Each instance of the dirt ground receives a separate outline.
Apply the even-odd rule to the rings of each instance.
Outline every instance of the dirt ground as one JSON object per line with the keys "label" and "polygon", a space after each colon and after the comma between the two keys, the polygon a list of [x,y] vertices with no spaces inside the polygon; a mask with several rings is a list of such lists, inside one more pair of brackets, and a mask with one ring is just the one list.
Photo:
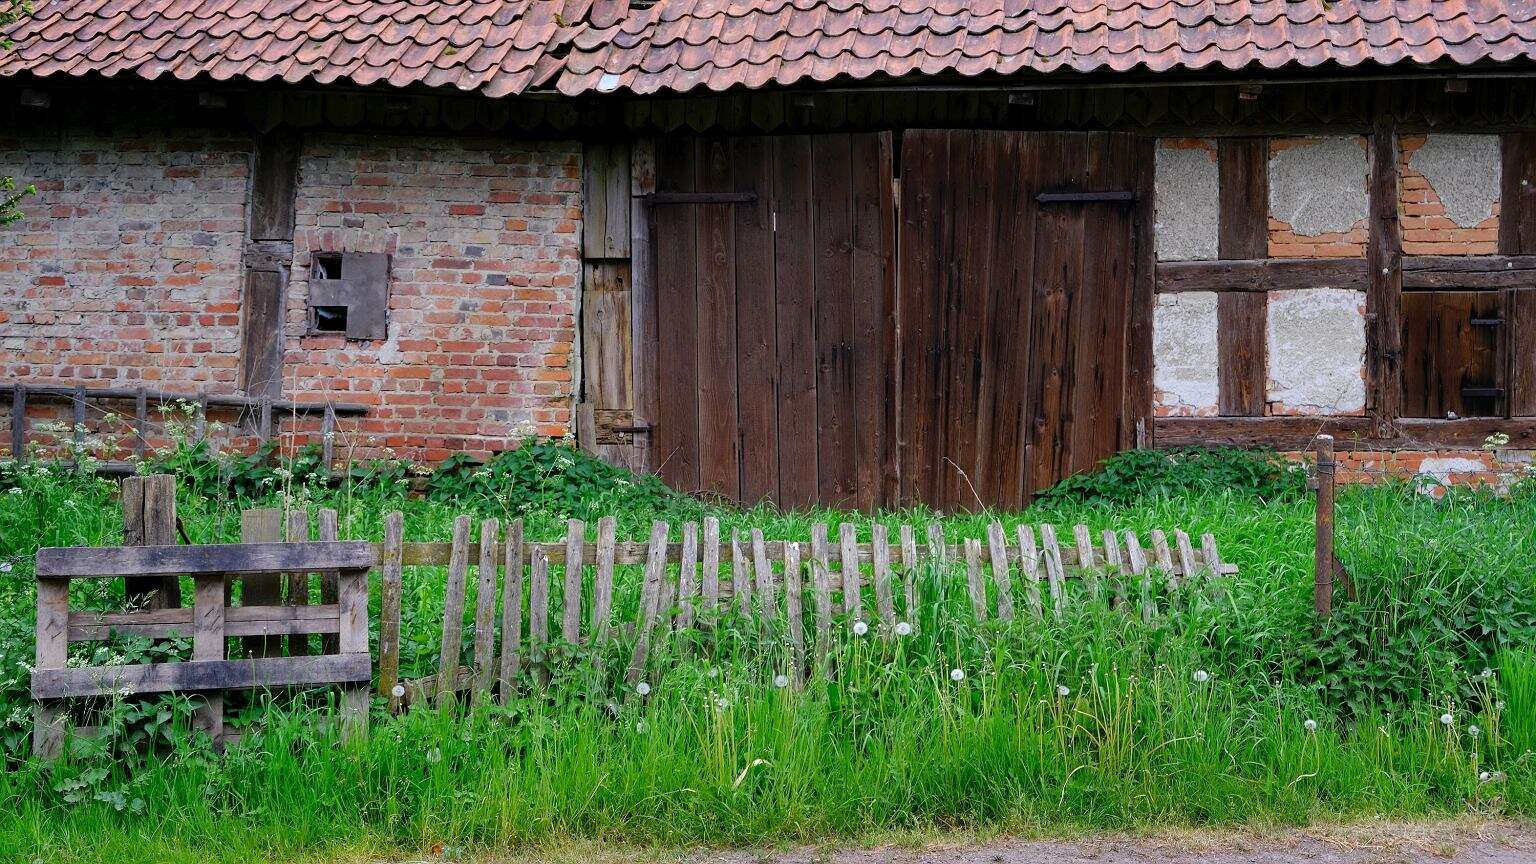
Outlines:
{"label": "dirt ground", "polygon": [[640,850],[601,846],[572,846],[494,860],[546,864],[581,861],[593,864],[657,862],[740,864],[1198,864],[1430,864],[1536,864],[1536,822],[1458,822],[1442,823],[1374,823],[1254,832],[1172,832],[1150,836],[1092,836],[1068,841],[1008,839],[980,842],[946,842],[938,838],[865,848],[805,848],[781,850]]}

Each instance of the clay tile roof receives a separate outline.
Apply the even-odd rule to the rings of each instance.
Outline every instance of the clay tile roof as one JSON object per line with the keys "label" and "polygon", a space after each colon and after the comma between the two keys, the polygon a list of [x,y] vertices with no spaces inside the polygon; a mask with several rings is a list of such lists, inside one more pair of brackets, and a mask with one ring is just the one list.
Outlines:
{"label": "clay tile roof", "polygon": [[1463,64],[1536,59],[1536,0],[1115,0],[657,0],[650,6],[629,0],[36,0],[36,14],[8,29],[15,47],[0,54],[0,75],[85,75],[230,79],[449,87],[499,96],[554,86],[566,94],[714,90],[915,75],[1005,75],[1018,72],[1238,69],[1436,62]]}
{"label": "clay tile roof", "polygon": [[595,19],[577,34],[556,85],[566,94],[625,91],[641,94],[800,84],[884,76],[1009,74],[1018,72],[1237,69],[1269,69],[1298,66],[1453,62],[1459,64],[1536,59],[1536,0],[1180,0],[661,0],[604,26]]}
{"label": "clay tile roof", "polygon": [[613,23],[613,0],[36,0],[34,15],[8,28],[14,47],[0,54],[0,77],[24,72],[39,76],[96,74],[118,76],[232,79],[330,83],[447,86],[499,96],[548,85],[560,66],[546,62],[573,34],[595,4],[606,11],[602,23]]}

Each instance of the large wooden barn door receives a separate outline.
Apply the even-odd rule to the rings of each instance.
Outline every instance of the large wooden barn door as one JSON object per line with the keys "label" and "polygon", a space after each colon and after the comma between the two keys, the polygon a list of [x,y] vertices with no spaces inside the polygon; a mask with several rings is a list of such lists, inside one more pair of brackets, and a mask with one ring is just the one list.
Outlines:
{"label": "large wooden barn door", "polygon": [[1045,133],[922,130],[904,133],[901,150],[900,290],[902,406],[899,422],[899,480],[902,500],[948,510],[1023,506],[1033,493],[1093,464],[1135,441],[1127,372],[1131,357],[1129,325],[1136,257],[1135,206],[1141,144],[1132,136],[1103,133]]}
{"label": "large wooden barn door", "polygon": [[657,395],[653,458],[661,477],[675,488],[745,501],[772,500],[787,508],[816,504],[870,508],[890,502],[896,487],[891,455],[895,394],[891,371],[894,221],[890,136],[868,134],[734,138],[667,139],[657,144],[656,192],[650,200],[655,255]]}

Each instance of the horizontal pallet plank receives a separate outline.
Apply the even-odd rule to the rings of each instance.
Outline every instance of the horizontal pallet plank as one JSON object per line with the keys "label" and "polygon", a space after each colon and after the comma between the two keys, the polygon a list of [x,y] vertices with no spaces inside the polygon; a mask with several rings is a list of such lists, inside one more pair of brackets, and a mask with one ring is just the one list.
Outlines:
{"label": "horizontal pallet plank", "polygon": [[33,697],[39,699],[101,696],[124,692],[139,694],[185,691],[254,688],[370,682],[371,678],[371,656],[367,653],[296,657],[275,657],[238,660],[210,660],[123,666],[35,670],[31,687]]}
{"label": "horizontal pallet plank", "polygon": [[[68,638],[72,642],[109,640],[113,635],[164,638],[174,635],[191,636],[194,611],[190,608],[167,609],[121,613],[73,612],[69,615]],[[225,607],[225,633],[229,636],[249,636],[327,634],[339,633],[339,610],[335,605]]]}
{"label": "horizontal pallet plank", "polygon": [[367,541],[335,541],[331,542],[263,543],[120,547],[53,547],[41,549],[36,554],[36,575],[41,578],[76,578],[124,576],[239,574],[275,574],[291,571],[322,571],[369,569],[381,559],[378,545]]}

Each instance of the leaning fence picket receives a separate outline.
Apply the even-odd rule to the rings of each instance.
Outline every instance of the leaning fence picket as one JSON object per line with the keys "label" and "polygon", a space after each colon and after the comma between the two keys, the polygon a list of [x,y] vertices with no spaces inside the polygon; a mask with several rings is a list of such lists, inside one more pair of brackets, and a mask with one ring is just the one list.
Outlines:
{"label": "leaning fence picket", "polygon": [[548,555],[542,550],[534,550],[530,557],[529,592],[529,614],[528,641],[530,662],[535,667],[540,684],[548,684],[550,672],[546,660],[546,653],[549,640],[549,602],[550,579]]}
{"label": "leaning fence picket", "polygon": [[468,564],[468,536],[470,516],[461,515],[454,519],[451,556],[445,590],[444,614],[439,656],[440,660],[439,671],[435,682],[438,704],[445,705],[452,699],[459,666]]}
{"label": "leaning fence picket", "polygon": [[783,549],[783,562],[785,582],[785,606],[788,623],[788,631],[792,648],[793,679],[798,687],[804,680],[805,652],[804,625],[802,608],[803,592],[800,559],[800,545],[795,542],[785,542]]}
{"label": "leaning fence picket", "polygon": [[390,711],[398,710],[401,701],[396,689],[399,679],[402,596],[403,513],[395,510],[386,516],[380,587],[379,658],[379,694],[386,699]]}
{"label": "leaning fence picket", "polygon": [[701,587],[705,617],[712,623],[719,610],[720,527],[718,517],[705,517],[704,524]]}
{"label": "leaning fence picket", "polygon": [[1091,532],[1086,525],[1080,523],[1072,527],[1077,554],[1077,563],[1089,594],[1096,598],[1101,597],[1102,586],[1098,577],[1098,564],[1094,551]]}
{"label": "leaning fence picket", "polygon": [[1064,612],[1065,597],[1064,584],[1065,574],[1061,551],[1053,525],[1046,523],[1039,526],[1041,543],[1053,614],[1056,619],[1061,619]]}
{"label": "leaning fence picket", "polygon": [[1153,529],[1150,533],[1150,539],[1158,568],[1162,570],[1165,578],[1170,589],[1176,590],[1179,586],[1180,582],[1174,566],[1171,552],[1167,540],[1166,534],[1161,529]]}
{"label": "leaning fence picket", "polygon": [[747,620],[751,614],[751,585],[748,560],[741,539],[740,530],[732,529],[730,539],[732,557],[731,583],[738,615]]}
{"label": "leaning fence picket", "polygon": [[862,617],[859,560],[855,527],[849,523],[841,523],[839,527],[841,578],[844,612],[854,621]]}
{"label": "leaning fence picket", "polygon": [[1210,532],[1201,534],[1201,547],[1208,580],[1211,587],[1211,597],[1219,603],[1225,599],[1225,593],[1220,576],[1223,570],[1223,563],[1220,557],[1215,538]]}
{"label": "leaning fence picket", "polygon": [[656,521],[652,526],[644,575],[641,599],[636,625],[636,640],[625,680],[627,685],[632,688],[641,682],[646,667],[653,626],[657,617],[662,580],[665,575],[667,543],[669,528],[666,522]]}
{"label": "leaning fence picket", "polygon": [[825,524],[819,522],[812,525],[812,579],[816,624],[816,646],[818,657],[823,663],[830,652],[831,605],[830,586],[830,553],[828,531]]}
{"label": "leaning fence picket", "polygon": [[1124,561],[1122,557],[1119,541],[1114,531],[1106,529],[1101,534],[1104,551],[1104,560],[1109,573],[1108,577],[1112,586],[1111,601],[1113,608],[1124,608],[1128,600],[1124,576]]}
{"label": "leaning fence picket", "polygon": [[481,521],[479,555],[477,567],[477,585],[475,601],[472,668],[475,689],[481,693],[489,693],[497,671],[494,661],[494,623],[497,581],[497,568],[496,549],[500,528],[498,520],[490,518]]}
{"label": "leaning fence picket", "polygon": [[911,524],[902,524],[899,531],[903,572],[904,616],[910,622],[915,622],[917,618],[917,573],[919,565],[914,533]]}
{"label": "leaning fence picket", "polygon": [[889,630],[895,626],[896,620],[891,582],[892,578],[887,527],[877,522],[871,526],[871,547],[872,569],[877,612],[883,625]]}
{"label": "leaning fence picket", "polygon": [[754,528],[751,533],[753,563],[755,578],[755,588],[761,625],[767,631],[772,633],[774,620],[777,616],[774,577],[762,529]]}
{"label": "leaning fence picket", "polygon": [[1004,530],[999,522],[994,521],[988,525],[987,534],[989,552],[997,594],[997,614],[999,619],[1005,622],[1012,621],[1014,617],[1009,561]]}
{"label": "leaning fence picket", "polygon": [[693,626],[695,615],[695,600],[698,589],[698,548],[699,532],[697,523],[689,522],[683,525],[678,594],[678,608],[676,618],[676,626],[681,630],[689,629]]}
{"label": "leaning fence picket", "polygon": [[505,576],[502,589],[502,639],[499,681],[501,703],[505,704],[510,700],[521,665],[524,591],[524,556],[522,519],[516,519],[508,528],[504,550]]}
{"label": "leaning fence picket", "polygon": [[1020,577],[1033,619],[1039,621],[1043,616],[1043,605],[1039,587],[1040,575],[1040,563],[1033,529],[1026,525],[1020,524],[1016,529],[1016,535],[1019,548],[1019,561]]}
{"label": "leaning fence picket", "polygon": [[1127,530],[1124,534],[1126,546],[1127,558],[1132,576],[1136,579],[1144,623],[1150,623],[1157,617],[1157,609],[1146,553],[1135,531]]}
{"label": "leaning fence picket", "polygon": [[1185,581],[1192,585],[1197,581],[1198,575],[1195,559],[1189,535],[1182,530],[1175,529],[1175,539],[1179,563]]}

